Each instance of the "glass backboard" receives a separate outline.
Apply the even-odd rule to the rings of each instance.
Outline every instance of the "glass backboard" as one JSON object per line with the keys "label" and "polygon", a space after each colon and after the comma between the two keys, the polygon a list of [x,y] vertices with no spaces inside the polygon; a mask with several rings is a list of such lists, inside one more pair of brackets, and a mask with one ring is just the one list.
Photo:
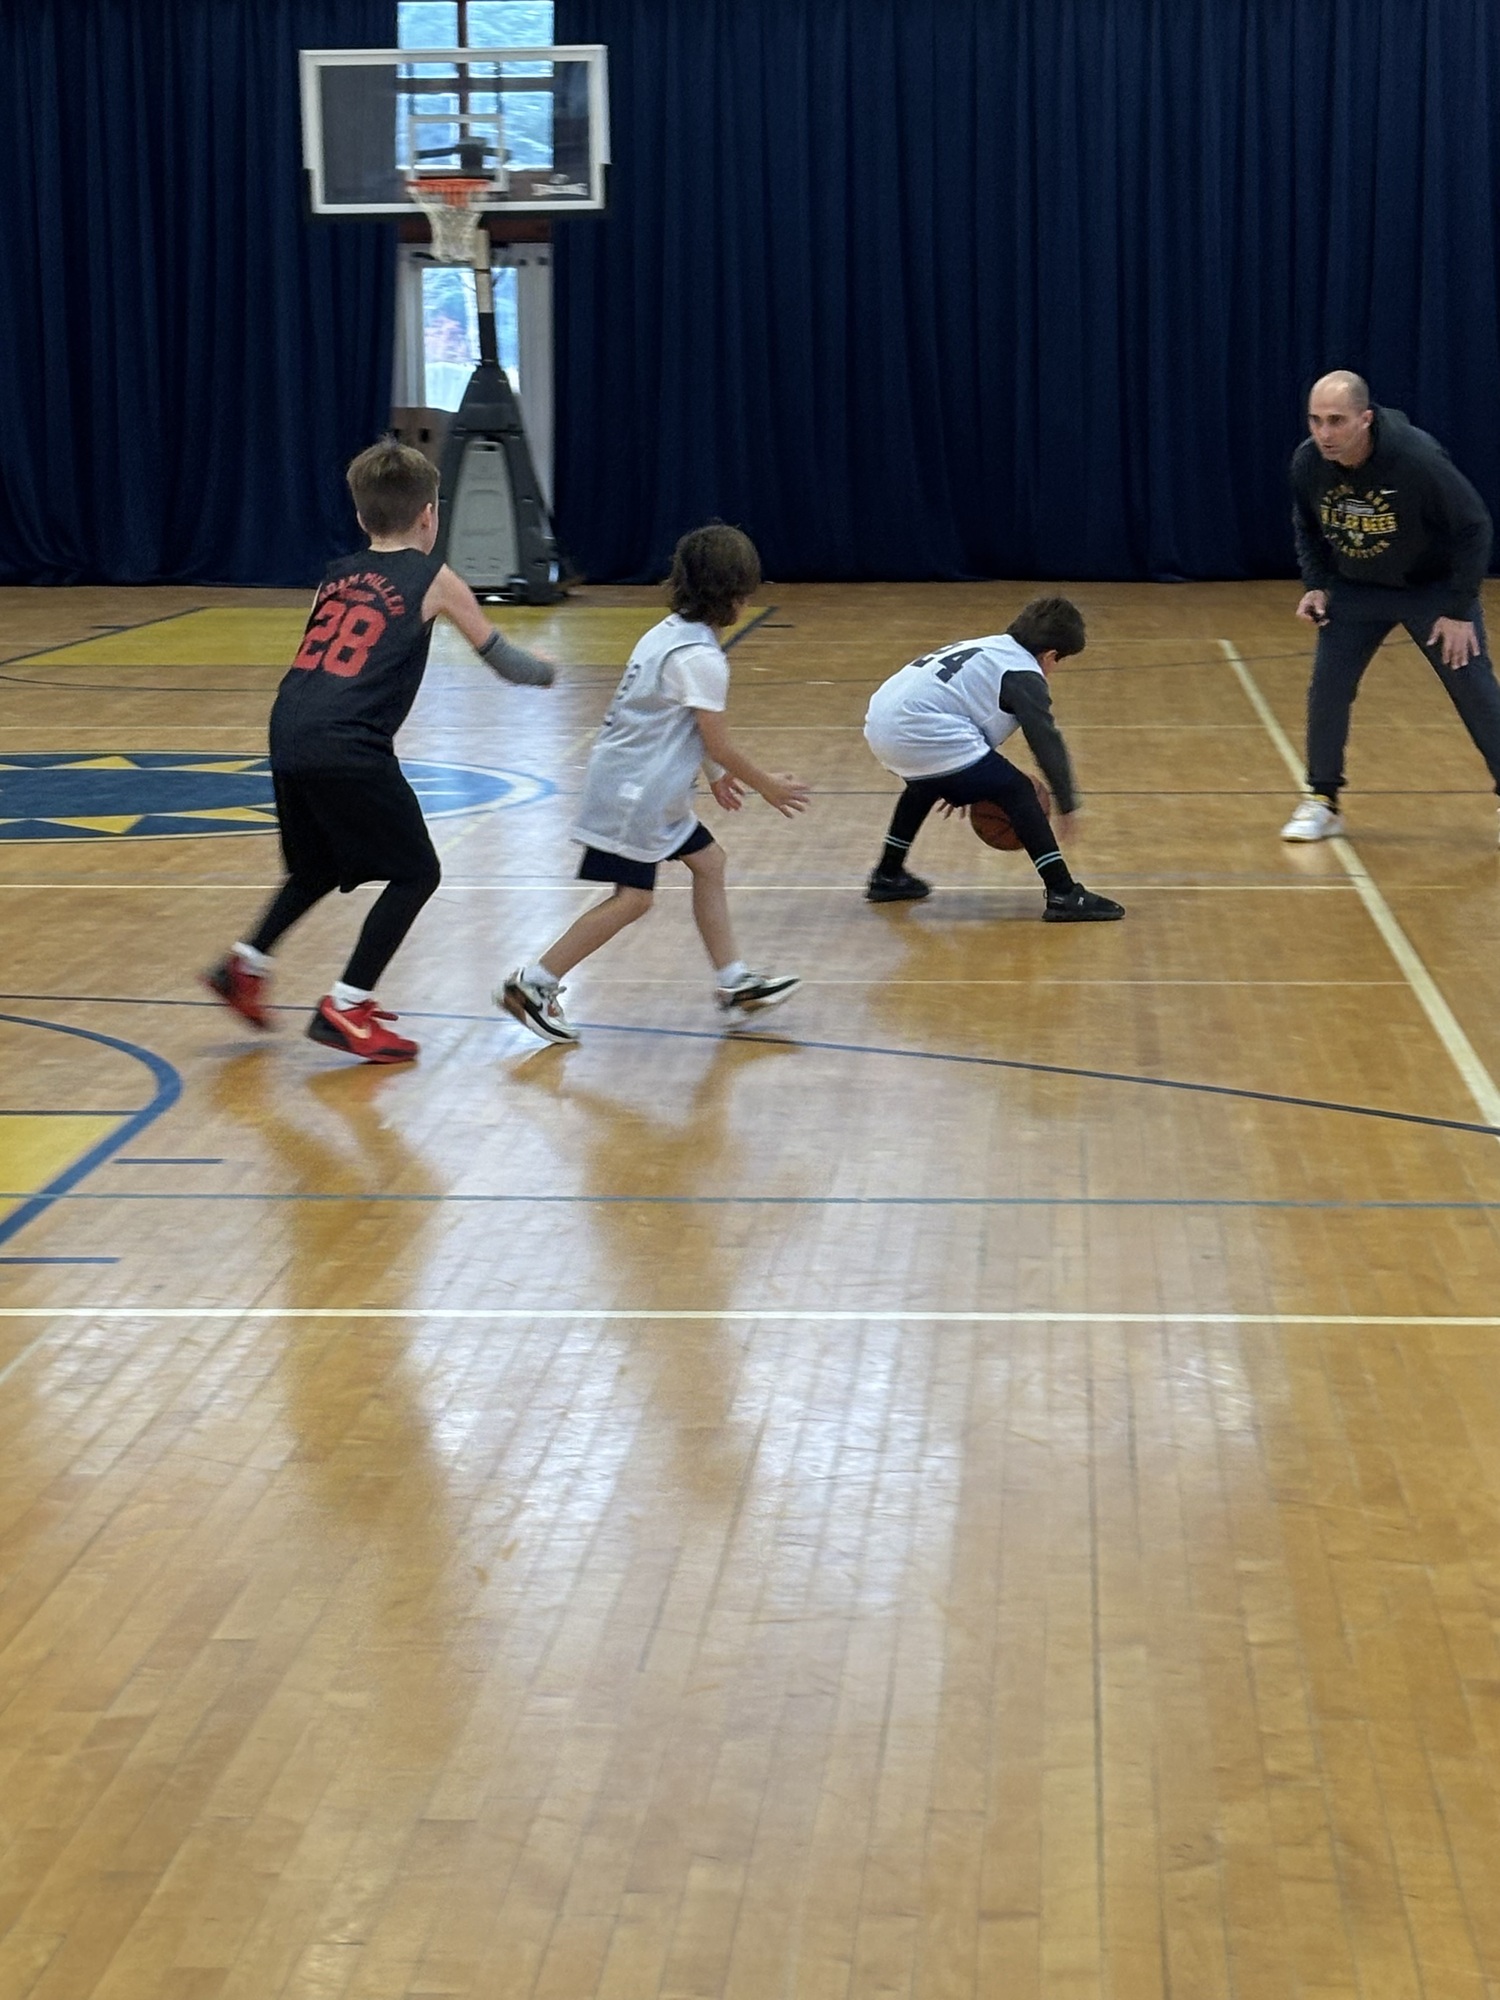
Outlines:
{"label": "glass backboard", "polygon": [[522,213],[577,213],[603,209],[609,148],[606,49],[592,45],[564,47],[367,50],[303,50],[300,55],[304,152],[312,210],[332,216],[399,216],[417,212],[407,184],[413,174],[479,173],[490,182],[481,205],[487,210]]}

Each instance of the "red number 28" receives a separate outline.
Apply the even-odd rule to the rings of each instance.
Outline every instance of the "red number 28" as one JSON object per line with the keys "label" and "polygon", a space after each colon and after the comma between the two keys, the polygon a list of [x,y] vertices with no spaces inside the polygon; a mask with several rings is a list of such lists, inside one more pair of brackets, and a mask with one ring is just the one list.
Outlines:
{"label": "red number 28", "polygon": [[370,653],[386,629],[387,619],[381,611],[362,605],[348,606],[335,596],[313,617],[293,665],[303,669],[323,668],[340,677],[356,677],[367,662]]}

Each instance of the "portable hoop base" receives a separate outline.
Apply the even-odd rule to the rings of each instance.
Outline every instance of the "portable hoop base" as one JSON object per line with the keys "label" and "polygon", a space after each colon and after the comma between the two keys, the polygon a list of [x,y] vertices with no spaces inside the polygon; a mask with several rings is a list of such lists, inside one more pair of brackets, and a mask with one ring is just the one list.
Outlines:
{"label": "portable hoop base", "polygon": [[499,363],[489,236],[482,223],[482,205],[497,183],[481,177],[414,173],[407,180],[409,191],[430,222],[433,258],[442,264],[473,266],[480,359],[452,423],[442,459],[437,553],[481,595],[537,604],[554,603],[565,594],[571,574],[558,548],[511,386]]}

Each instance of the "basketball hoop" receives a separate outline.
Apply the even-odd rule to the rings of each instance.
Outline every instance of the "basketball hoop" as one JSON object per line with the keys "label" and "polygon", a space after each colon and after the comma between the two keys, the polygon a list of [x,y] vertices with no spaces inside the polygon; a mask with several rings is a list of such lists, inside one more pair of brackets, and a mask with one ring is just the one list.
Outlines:
{"label": "basketball hoop", "polygon": [[494,192],[495,182],[489,178],[458,175],[409,175],[406,184],[413,201],[422,209],[429,223],[434,261],[448,265],[468,265],[474,262],[474,238],[485,196]]}

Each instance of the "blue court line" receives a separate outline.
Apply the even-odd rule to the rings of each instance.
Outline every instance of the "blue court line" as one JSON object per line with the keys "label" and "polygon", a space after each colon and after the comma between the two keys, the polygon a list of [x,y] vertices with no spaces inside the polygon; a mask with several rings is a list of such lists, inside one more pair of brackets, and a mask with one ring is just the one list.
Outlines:
{"label": "blue court line", "polygon": [[[1256,1211],[1500,1213],[1500,1201],[1460,1200],[1362,1200],[1212,1197],[857,1196],[549,1194],[359,1191],[89,1191],[54,1194],[50,1199],[108,1203],[137,1202],[218,1202],[264,1204],[369,1204],[464,1205],[786,1207],[790,1208],[875,1207],[1006,1209],[1183,1209]],[[17,1197],[0,1190],[0,1200]]]}
{"label": "blue court line", "polygon": [[222,1157],[200,1156],[133,1156],[126,1158],[116,1158],[112,1164],[116,1166],[149,1166],[156,1167],[179,1166],[202,1166],[224,1164]]}
{"label": "blue court line", "polygon": [[0,1266],[39,1266],[114,1265],[121,1261],[115,1256],[0,1256]]}
{"label": "blue court line", "polygon": [[[1295,1109],[1306,1109],[1488,1137],[1500,1137],[1500,1125],[1239,1087],[1010,1058],[809,1039],[740,1030],[732,1035],[737,1042],[814,1052],[841,1053],[1143,1087]],[[82,1004],[219,1008],[214,1000],[64,994],[0,995],[0,999]],[[705,1042],[719,1047],[728,1038],[724,1029],[697,1030],[614,1023],[581,1021],[575,1024],[586,1033],[631,1035]],[[504,1025],[498,1012],[479,1014],[402,1008],[402,1019]],[[272,1012],[299,1015],[309,1012],[312,1004],[273,1003]]]}
{"label": "blue court line", "polygon": [[78,1183],[149,1126],[180,1097],[182,1086],[178,1071],[158,1055],[135,1044],[102,1033],[28,1017],[0,1013],[0,1021],[73,1037],[116,1050],[145,1065],[155,1082],[155,1092],[147,1104],[126,1117],[123,1123],[41,1189],[22,1201],[22,1205],[0,1223],[0,1245],[8,1241],[48,1209],[54,1201],[68,1196]]}

